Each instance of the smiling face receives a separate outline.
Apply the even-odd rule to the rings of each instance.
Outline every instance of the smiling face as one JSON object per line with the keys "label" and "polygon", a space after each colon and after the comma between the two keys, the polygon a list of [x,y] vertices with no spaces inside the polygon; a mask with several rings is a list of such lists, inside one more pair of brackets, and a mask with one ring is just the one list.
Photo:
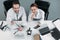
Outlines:
{"label": "smiling face", "polygon": [[36,3],[32,3],[30,7],[30,8],[32,12],[32,13],[36,13],[38,8],[38,5]]}
{"label": "smiling face", "polygon": [[13,4],[13,9],[17,14],[19,11],[20,5],[18,4]]}
{"label": "smiling face", "polygon": [[36,13],[38,8],[34,6],[32,7],[31,8],[32,13]]}

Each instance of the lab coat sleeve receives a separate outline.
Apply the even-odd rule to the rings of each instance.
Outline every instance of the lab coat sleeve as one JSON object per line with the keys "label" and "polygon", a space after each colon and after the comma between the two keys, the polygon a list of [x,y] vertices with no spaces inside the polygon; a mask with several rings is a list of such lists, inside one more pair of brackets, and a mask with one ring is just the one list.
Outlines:
{"label": "lab coat sleeve", "polygon": [[39,21],[44,21],[44,17],[45,13],[44,11],[41,11],[42,19]]}
{"label": "lab coat sleeve", "polygon": [[7,14],[6,21],[12,21],[12,16],[10,11],[8,11]]}
{"label": "lab coat sleeve", "polygon": [[26,21],[27,17],[26,19],[26,13],[24,7],[22,12],[23,12],[22,16],[23,14],[22,18],[22,21]]}

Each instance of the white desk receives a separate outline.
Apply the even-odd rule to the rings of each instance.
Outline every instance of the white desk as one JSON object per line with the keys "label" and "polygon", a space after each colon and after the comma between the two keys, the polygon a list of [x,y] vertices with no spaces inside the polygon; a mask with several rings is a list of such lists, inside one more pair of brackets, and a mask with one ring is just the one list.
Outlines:
{"label": "white desk", "polygon": [[[19,39],[15,39],[13,34],[9,31],[4,32],[0,30],[0,33],[1,33],[0,35],[2,35],[0,36],[1,37],[0,39],[5,40],[5,39],[7,40],[10,39],[10,40],[19,40]],[[37,30],[34,31],[33,27],[36,25],[36,22],[17,22],[18,24],[24,24],[26,28],[27,27],[27,30],[30,27],[33,29],[34,33],[36,32],[39,33]],[[41,35],[42,40],[56,40],[51,35],[50,33],[43,36]],[[55,26],[52,24],[52,21],[43,21],[43,22],[41,22],[41,26],[42,24],[47,24],[48,25],[49,29],[53,29]],[[32,36],[25,36],[26,38],[25,40],[29,40],[30,39],[30,40],[33,40],[33,37]],[[4,21],[4,25],[3,26],[7,24],[7,22]],[[1,20],[0,23],[1,23]],[[7,34],[9,34],[7,35]],[[8,36],[9,35],[9,37]],[[59,23],[58,23],[59,24]],[[33,35],[33,34],[32,34]],[[1,36],[2,36],[2,37]],[[22,40],[23,40],[23,39]]]}
{"label": "white desk", "polygon": [[[23,34],[24,36],[22,39],[20,37],[16,37],[16,34],[15,35],[11,33],[9,34],[8,32],[13,32],[14,30],[13,31],[9,31],[7,32],[6,30],[5,32],[2,31],[2,32],[0,32],[2,36],[4,35],[4,37],[2,37],[2,40],[5,40],[5,39],[3,39],[3,38],[6,38],[8,40],[10,38],[10,40],[33,40],[33,35],[37,33],[40,31],[37,30],[32,28],[30,29],[32,30],[32,33],[31,36],[27,35],[27,32],[26,32],[29,27],[32,27],[30,26],[30,23],[26,22],[23,23],[23,22],[21,22],[19,21],[19,22],[16,21],[17,24],[23,24],[25,27],[24,30],[22,32],[18,32],[17,34],[21,35],[20,34]],[[14,28],[18,27],[15,24],[14,25],[12,25],[5,21],[4,21],[4,25],[3,26],[7,24],[8,26],[13,29]],[[0,24],[1,24],[1,21],[0,21]],[[6,36],[8,34],[9,36]],[[33,21],[32,23],[34,23]],[[34,25],[33,25],[34,26]],[[11,34],[12,34],[12,35]],[[11,36],[10,35],[11,35]],[[6,37],[5,37],[6,36]],[[24,38],[25,37],[25,38]]]}
{"label": "white desk", "polygon": [[54,24],[59,31],[60,31],[60,20],[58,20],[54,22]]}

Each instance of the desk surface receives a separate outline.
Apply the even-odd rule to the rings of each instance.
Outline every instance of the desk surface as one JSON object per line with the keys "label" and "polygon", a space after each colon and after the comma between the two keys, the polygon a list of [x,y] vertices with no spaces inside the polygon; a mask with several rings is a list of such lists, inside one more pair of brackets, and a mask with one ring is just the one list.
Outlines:
{"label": "desk surface", "polygon": [[[18,21],[19,22],[15,21],[16,23],[18,23],[18,24],[23,24],[25,26],[25,28],[27,28],[28,29],[30,26],[32,30],[34,31],[32,35],[36,32],[39,33],[38,30],[35,30],[33,28],[37,24],[37,22],[21,22],[21,21]],[[4,32],[0,30],[0,33],[2,33],[0,34],[1,35],[0,37],[1,37],[0,39],[5,40],[5,39],[8,40],[9,38],[10,40],[15,40],[13,34],[9,31]],[[55,26],[53,25],[52,21],[42,21],[40,25],[44,25],[44,24],[47,24],[49,28],[49,29],[53,29]],[[44,36],[40,35],[42,39],[42,40],[47,40],[48,39],[48,40],[54,40],[54,38],[51,35],[50,33],[46,35],[44,35]],[[30,40],[33,40],[33,37],[32,36],[25,36],[27,39],[24,39],[24,40],[29,40],[30,39]],[[4,25],[3,26],[9,23],[5,21],[3,21],[4,22]],[[0,25],[2,21],[0,21]],[[9,26],[12,26],[9,24]],[[16,39],[16,40],[19,40],[19,39]],[[57,22],[59,24],[59,22]],[[58,27],[57,27],[58,28]],[[60,28],[59,29],[60,29]],[[7,34],[8,34],[8,35]],[[7,36],[6,36],[7,35]],[[2,36],[2,37],[1,36]],[[23,40],[23,39],[22,40]]]}

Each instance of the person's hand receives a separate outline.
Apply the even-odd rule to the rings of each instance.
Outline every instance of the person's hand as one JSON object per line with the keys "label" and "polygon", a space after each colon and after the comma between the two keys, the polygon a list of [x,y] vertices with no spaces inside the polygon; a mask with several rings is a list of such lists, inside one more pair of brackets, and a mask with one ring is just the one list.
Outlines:
{"label": "person's hand", "polygon": [[24,29],[21,27],[19,27],[18,30],[21,31]]}
{"label": "person's hand", "polygon": [[35,18],[34,17],[34,14],[32,14],[31,19]]}

